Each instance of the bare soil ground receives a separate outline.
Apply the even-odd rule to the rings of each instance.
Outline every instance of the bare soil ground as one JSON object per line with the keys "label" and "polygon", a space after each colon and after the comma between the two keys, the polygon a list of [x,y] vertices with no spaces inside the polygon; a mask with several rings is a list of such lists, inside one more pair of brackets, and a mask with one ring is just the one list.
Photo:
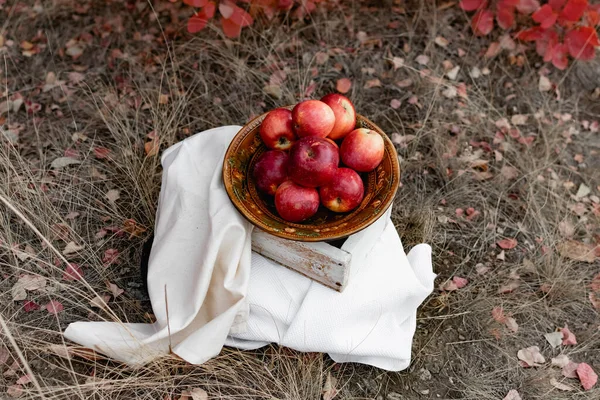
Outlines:
{"label": "bare soil ground", "polygon": [[[575,362],[585,362],[600,374],[600,318],[590,299],[592,278],[599,272],[600,158],[598,64],[576,65],[563,72],[549,69],[531,52],[524,56],[510,46],[492,60],[482,56],[489,42],[472,36],[465,15],[454,5],[407,1],[403,11],[373,2],[347,2],[300,22],[257,23],[237,41],[228,40],[212,28],[192,37],[185,33],[184,21],[190,10],[168,2],[59,1],[0,3],[1,105],[7,108],[0,115],[0,341],[0,393],[23,398],[68,399],[177,399],[183,391],[201,387],[214,399],[319,399],[329,375],[342,399],[502,399],[513,388],[525,399],[600,399],[600,384],[585,392],[577,379],[567,379],[549,360],[563,354]],[[432,244],[438,283],[450,290],[436,290],[420,309],[411,368],[398,374],[358,365],[337,365],[322,354],[304,354],[272,346],[253,353],[229,349],[203,366],[191,366],[169,356],[136,371],[102,358],[56,355],[66,324],[79,320],[152,321],[152,312],[139,276],[140,252],[153,224],[161,172],[154,145],[161,150],[199,131],[226,124],[240,124],[269,109],[333,91],[340,77],[353,81],[349,95],[358,109],[392,135],[402,162],[402,186],[396,199],[394,221],[407,249],[423,240]],[[534,369],[520,366],[517,351],[535,345],[547,360]],[[577,344],[552,347],[543,335],[567,326],[576,336]],[[85,280],[68,280],[66,263],[79,264]],[[24,291],[14,287],[23,275],[39,276]],[[466,278],[469,284],[457,290],[447,283],[454,277]],[[61,302],[56,314],[48,312],[50,301]],[[105,295],[110,311],[93,298]],[[492,317],[493,307],[501,307],[505,315]],[[571,392],[555,388],[556,381],[571,387]]]}

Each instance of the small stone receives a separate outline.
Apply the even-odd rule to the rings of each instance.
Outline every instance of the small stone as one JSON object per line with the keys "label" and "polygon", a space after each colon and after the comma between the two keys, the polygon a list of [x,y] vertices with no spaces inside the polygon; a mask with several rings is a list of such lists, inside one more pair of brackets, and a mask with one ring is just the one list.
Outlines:
{"label": "small stone", "polygon": [[419,380],[420,379],[424,381],[430,380],[432,378],[432,374],[431,373],[428,369],[422,368],[418,371]]}

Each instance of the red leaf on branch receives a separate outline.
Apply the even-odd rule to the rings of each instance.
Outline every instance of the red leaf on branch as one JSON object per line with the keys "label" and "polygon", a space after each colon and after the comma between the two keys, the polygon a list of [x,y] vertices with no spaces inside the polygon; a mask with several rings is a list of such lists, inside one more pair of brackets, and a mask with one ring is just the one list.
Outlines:
{"label": "red leaf on branch", "polygon": [[231,20],[223,18],[221,18],[221,21],[222,29],[225,35],[230,38],[235,38],[239,36],[241,32],[241,26],[235,23]]}
{"label": "red leaf on branch", "polygon": [[594,46],[600,46],[596,30],[592,27],[580,27],[569,31],[565,34],[565,43],[571,56],[576,59],[585,60],[590,60],[594,58],[595,52]]}
{"label": "red leaf on branch", "polygon": [[537,10],[540,6],[539,1],[537,0],[520,0],[516,6],[517,10],[522,14],[528,15]]}
{"label": "red leaf on branch", "polygon": [[566,0],[549,0],[548,3],[554,11],[559,12],[565,4]]}
{"label": "red leaf on branch", "polygon": [[558,45],[558,36],[557,32],[553,29],[548,30],[544,31],[540,38],[536,42],[536,50],[540,56],[544,57],[544,61],[548,62],[552,60],[552,50],[557,43]]}
{"label": "red leaf on branch", "polygon": [[550,5],[546,4],[542,6],[542,7],[532,14],[532,19],[536,22],[540,24],[543,29],[547,29],[551,27],[556,21],[559,15],[554,11]]}
{"label": "red leaf on branch", "polygon": [[561,19],[566,21],[575,22],[579,21],[585,12],[588,6],[588,0],[568,0],[560,15]]}
{"label": "red leaf on branch", "polygon": [[207,4],[208,0],[183,0],[184,3],[190,6],[198,8],[204,7]]}
{"label": "red leaf on branch", "polygon": [[476,35],[487,35],[492,31],[494,23],[494,14],[489,10],[480,10],[473,16],[471,26]]}
{"label": "red leaf on branch", "polygon": [[221,13],[222,17],[226,19],[230,19],[232,16],[234,12],[235,7],[238,7],[230,1],[224,0],[226,1],[221,1],[219,5],[219,12]]}
{"label": "red leaf on branch", "polygon": [[196,33],[202,30],[206,27],[207,23],[207,20],[201,17],[199,14],[195,14],[188,19],[187,28],[188,32],[191,33]]}
{"label": "red leaf on branch", "polygon": [[486,0],[461,0],[459,4],[459,5],[463,10],[468,11],[473,11],[483,7],[488,4]]}
{"label": "red leaf on branch", "polygon": [[520,31],[515,37],[518,39],[525,41],[534,41],[539,39],[543,36],[544,30],[539,27],[540,26],[537,26],[530,28]]}
{"label": "red leaf on branch", "polygon": [[497,5],[497,9],[496,18],[499,26],[504,29],[509,29],[514,25],[515,19],[514,8],[506,5],[504,2],[499,2]]}
{"label": "red leaf on branch", "polygon": [[216,11],[216,7],[215,2],[211,1],[209,1],[204,7],[200,13],[202,15],[208,20],[212,19],[214,16]]}
{"label": "red leaf on branch", "polygon": [[589,8],[585,15],[585,18],[587,22],[587,25],[591,26],[595,26],[599,24],[600,24],[600,12]]}
{"label": "red leaf on branch", "polygon": [[560,43],[553,47],[552,63],[557,69],[561,70],[565,70],[568,65],[568,61],[567,57],[568,51],[566,44]]}

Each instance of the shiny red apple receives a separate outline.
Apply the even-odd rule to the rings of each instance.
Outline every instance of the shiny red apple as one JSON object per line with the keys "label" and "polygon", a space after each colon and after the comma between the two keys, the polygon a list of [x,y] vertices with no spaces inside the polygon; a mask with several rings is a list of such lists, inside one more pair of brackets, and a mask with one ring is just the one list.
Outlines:
{"label": "shiny red apple", "polygon": [[268,113],[260,127],[260,134],[261,138],[267,147],[271,149],[282,150],[288,150],[296,140],[297,137],[292,128],[292,111],[282,108],[278,108]]}
{"label": "shiny red apple", "polygon": [[339,153],[338,149],[329,139],[314,137],[305,137],[298,140],[292,147],[289,154],[288,170],[288,174],[291,180],[297,184],[308,187],[317,187],[325,184],[332,180],[339,163]]}
{"label": "shiny red apple", "polygon": [[350,211],[359,206],[363,199],[364,195],[364,187],[362,179],[357,172],[349,168],[338,168],[332,180],[327,184],[319,188],[319,193],[321,202],[325,207],[334,212],[342,213]]}
{"label": "shiny red apple", "polygon": [[359,172],[368,172],[374,170],[380,164],[383,159],[385,150],[384,145],[384,141],[381,135],[376,131],[364,128],[359,128],[349,133],[344,139],[340,148],[340,155],[343,163],[347,166]]}
{"label": "shiny red apple", "polygon": [[274,195],[279,185],[287,179],[288,156],[285,152],[277,150],[266,151],[255,164],[253,172],[257,188],[267,194]]}
{"label": "shiny red apple", "polygon": [[320,100],[328,105],[333,110],[335,117],[335,123],[333,128],[328,137],[334,140],[337,140],[343,138],[353,130],[355,129],[356,123],[356,114],[354,106],[348,98],[340,94],[334,93],[325,96]]}
{"label": "shiny red apple", "polygon": [[288,180],[281,184],[278,188],[275,195],[275,206],[280,217],[289,222],[299,222],[311,217],[317,212],[319,205],[319,195],[316,189],[298,185],[293,182]]}
{"label": "shiny red apple", "polygon": [[318,100],[306,100],[296,105],[292,111],[292,119],[294,131],[299,138],[313,136],[324,138],[328,136],[332,130],[335,124],[335,115],[332,109],[326,104]]}

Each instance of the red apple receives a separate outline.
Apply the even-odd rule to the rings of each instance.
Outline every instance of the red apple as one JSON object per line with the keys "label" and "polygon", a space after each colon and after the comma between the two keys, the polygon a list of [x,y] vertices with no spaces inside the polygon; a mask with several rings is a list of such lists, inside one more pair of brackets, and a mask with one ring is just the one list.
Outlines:
{"label": "red apple", "polygon": [[310,136],[323,137],[327,137],[333,129],[335,122],[335,115],[332,109],[326,104],[318,100],[307,100],[298,104],[293,108],[292,112],[293,130],[299,138]]}
{"label": "red apple", "polygon": [[305,137],[298,140],[292,147],[289,154],[288,173],[291,180],[297,184],[308,187],[317,187],[327,183],[332,179],[339,164],[339,152],[336,146],[329,140],[323,138],[313,137]]}
{"label": "red apple", "polygon": [[359,128],[349,133],[343,140],[340,150],[341,159],[345,165],[359,172],[368,172],[374,170],[380,164],[383,159],[384,153],[384,141],[381,135],[376,131],[364,128]]}
{"label": "red apple", "polygon": [[285,220],[291,222],[299,222],[311,217],[317,212],[319,205],[319,196],[316,189],[298,185],[288,180],[281,184],[278,188],[275,195],[275,204],[278,214]]}
{"label": "red apple", "polygon": [[355,129],[356,123],[356,114],[354,106],[348,98],[340,94],[334,93],[325,96],[320,100],[327,104],[333,110],[335,117],[335,123],[333,128],[328,137],[334,140],[341,139]]}
{"label": "red apple", "polygon": [[288,156],[285,152],[277,150],[270,150],[261,155],[254,167],[253,173],[256,183],[256,187],[267,194],[271,195],[275,195],[277,189],[280,184],[284,182],[287,178]]}
{"label": "red apple", "polygon": [[361,202],[364,196],[364,188],[362,179],[355,171],[349,168],[338,168],[331,182],[319,188],[321,203],[327,208],[332,211],[340,213],[347,212],[356,208]]}
{"label": "red apple", "polygon": [[282,150],[286,150],[290,148],[297,138],[292,128],[292,111],[282,108],[278,108],[268,113],[268,114],[260,125],[260,134],[261,138],[267,147],[271,149]]}

